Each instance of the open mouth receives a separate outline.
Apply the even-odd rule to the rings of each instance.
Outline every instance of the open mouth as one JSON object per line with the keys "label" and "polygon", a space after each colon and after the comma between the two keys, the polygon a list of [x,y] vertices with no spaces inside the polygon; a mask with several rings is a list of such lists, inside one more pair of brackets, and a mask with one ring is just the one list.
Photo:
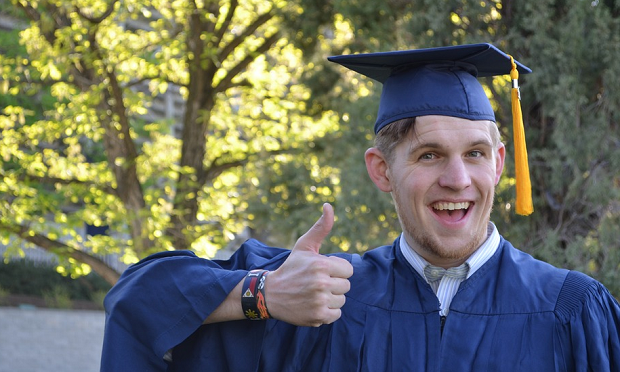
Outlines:
{"label": "open mouth", "polygon": [[436,215],[442,220],[448,222],[457,222],[464,218],[467,214],[472,203],[468,202],[459,202],[455,203],[451,202],[439,202],[432,205],[432,208]]}

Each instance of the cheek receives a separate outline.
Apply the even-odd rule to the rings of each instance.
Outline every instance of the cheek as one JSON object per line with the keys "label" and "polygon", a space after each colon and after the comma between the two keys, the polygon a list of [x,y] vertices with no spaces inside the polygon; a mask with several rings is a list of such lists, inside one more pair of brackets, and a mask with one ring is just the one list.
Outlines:
{"label": "cheek", "polygon": [[426,196],[433,193],[440,183],[440,179],[445,170],[441,166],[433,167],[415,166],[404,164],[398,164],[392,169],[391,176],[391,183],[394,188],[394,192],[397,192],[401,201],[407,201],[410,205],[424,202]]}
{"label": "cheek", "polygon": [[430,189],[432,188],[433,182],[427,182],[431,177],[425,176],[418,176],[410,175],[407,177],[401,178],[398,183],[396,183],[394,192],[397,194],[396,196],[401,203],[405,203],[410,208],[415,208],[420,206],[420,203],[424,204],[425,197]]}
{"label": "cheek", "polygon": [[498,184],[502,173],[498,173],[498,169],[492,164],[488,164],[484,166],[477,169],[471,173],[472,179],[480,180],[480,185],[489,185],[489,187],[493,187]]}

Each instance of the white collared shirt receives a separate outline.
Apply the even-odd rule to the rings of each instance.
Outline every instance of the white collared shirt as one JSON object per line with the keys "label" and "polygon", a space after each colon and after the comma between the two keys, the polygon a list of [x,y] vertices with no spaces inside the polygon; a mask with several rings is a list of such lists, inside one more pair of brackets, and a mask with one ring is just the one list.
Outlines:
{"label": "white collared shirt", "polygon": [[449,313],[450,304],[459,287],[462,282],[470,277],[485,263],[490,259],[499,247],[500,239],[499,233],[496,227],[493,223],[489,222],[487,230],[487,238],[483,244],[465,261],[469,266],[469,270],[466,279],[456,279],[446,276],[439,281],[433,282],[429,282],[424,275],[424,269],[429,263],[410,247],[406,241],[403,234],[401,234],[400,241],[400,248],[403,255],[407,261],[429,284],[437,296],[440,303],[440,315],[445,316]]}

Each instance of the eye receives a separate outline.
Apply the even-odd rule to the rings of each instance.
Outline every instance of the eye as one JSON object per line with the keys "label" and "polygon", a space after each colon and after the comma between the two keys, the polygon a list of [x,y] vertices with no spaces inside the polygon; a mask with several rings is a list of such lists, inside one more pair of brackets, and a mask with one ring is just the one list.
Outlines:
{"label": "eye", "polygon": [[420,160],[432,160],[436,158],[436,155],[432,153],[425,153],[420,156]]}
{"label": "eye", "polygon": [[482,151],[478,150],[473,150],[468,153],[467,156],[473,158],[483,157],[484,155],[484,153]]}

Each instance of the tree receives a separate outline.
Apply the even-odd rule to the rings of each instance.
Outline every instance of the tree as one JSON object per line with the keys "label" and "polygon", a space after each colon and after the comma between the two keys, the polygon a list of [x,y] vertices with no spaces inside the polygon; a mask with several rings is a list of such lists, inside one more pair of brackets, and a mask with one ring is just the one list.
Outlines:
{"label": "tree", "polygon": [[[620,201],[618,120],[620,98],[613,84],[619,72],[620,5],[615,1],[474,1],[470,0],[357,2],[336,0],[191,2],[161,1],[105,2],[15,2],[32,23],[20,33],[23,49],[2,54],[3,100],[2,168],[0,229],[5,239],[16,236],[71,258],[71,262],[86,262],[91,253],[120,253],[130,262],[161,249],[190,248],[206,255],[221,247],[245,227],[252,227],[252,235],[275,245],[288,246],[310,225],[323,201],[334,203],[337,221],[326,250],[363,251],[392,240],[400,229],[388,195],[380,195],[365,175],[362,152],[373,143],[371,133],[380,85],[325,62],[325,55],[482,42],[492,42],[534,69],[534,73],[520,78],[536,213],[527,218],[514,215],[513,165],[509,156],[504,179],[498,188],[493,219],[504,236],[523,249],[556,265],[582,270],[602,281],[618,295]],[[511,114],[507,76],[483,80],[495,107],[498,123],[511,153]],[[145,114],[163,94],[176,88],[182,96],[183,115],[178,137],[172,120],[152,120]],[[82,238],[73,231],[82,224],[110,226],[111,235]]]}
{"label": "tree", "polygon": [[[64,269],[78,274],[93,269],[112,284],[119,276],[97,256],[115,253],[131,262],[157,250],[191,248],[204,253],[222,247],[230,236],[241,230],[239,216],[248,206],[239,194],[238,183],[246,179],[257,185],[248,165],[261,159],[277,158],[281,161],[303,156],[307,149],[303,145],[335,129],[335,114],[327,109],[312,116],[305,114],[309,90],[299,83],[305,70],[300,51],[279,28],[285,18],[302,11],[299,4],[283,1],[266,2],[260,1],[185,2],[179,1],[14,1],[30,24],[18,33],[23,48],[13,48],[1,57],[3,91],[16,99],[2,109],[2,197],[0,207],[0,230],[5,241],[18,251],[26,241],[66,258]],[[174,89],[183,97],[179,137],[174,136],[174,118],[150,121],[147,115],[155,99]],[[83,225],[108,226],[110,234],[84,237],[78,232]],[[36,109],[30,108],[27,102],[35,102]]]}
{"label": "tree", "polygon": [[513,9],[509,36],[513,45],[523,51],[530,64],[536,66],[536,72],[526,79],[526,87],[523,94],[529,126],[527,130],[536,200],[536,212],[530,222],[511,227],[508,219],[505,228],[514,235],[516,241],[526,246],[534,255],[559,266],[580,270],[602,281],[616,296],[620,296],[620,254],[617,248],[620,241],[620,138],[619,134],[620,114],[620,95],[616,86],[620,65],[617,61],[620,56],[620,3],[613,1],[586,1],[572,2],[556,1],[530,4]]}

